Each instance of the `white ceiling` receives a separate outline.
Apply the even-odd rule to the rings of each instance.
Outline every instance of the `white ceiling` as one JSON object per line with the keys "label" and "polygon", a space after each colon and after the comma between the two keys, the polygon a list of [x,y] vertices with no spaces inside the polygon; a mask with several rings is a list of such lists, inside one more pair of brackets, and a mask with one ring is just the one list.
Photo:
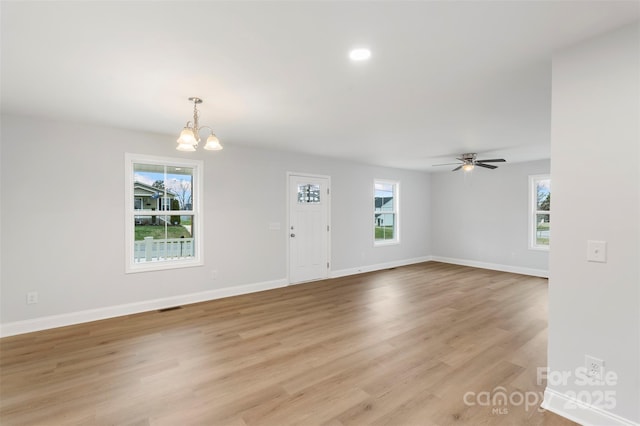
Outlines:
{"label": "white ceiling", "polygon": [[[188,96],[202,97],[201,124],[212,125],[223,144],[240,144],[320,154],[393,167],[430,170],[433,163],[447,162],[463,152],[480,152],[482,157],[504,156],[510,163],[549,157],[551,64],[553,51],[639,19],[640,2],[634,1],[457,1],[369,2],[365,1],[285,2],[266,1],[132,2],[1,2],[2,112],[59,118],[167,134],[167,144],[172,144],[193,111]],[[367,63],[353,63],[347,58],[350,48],[369,47],[373,56]]]}

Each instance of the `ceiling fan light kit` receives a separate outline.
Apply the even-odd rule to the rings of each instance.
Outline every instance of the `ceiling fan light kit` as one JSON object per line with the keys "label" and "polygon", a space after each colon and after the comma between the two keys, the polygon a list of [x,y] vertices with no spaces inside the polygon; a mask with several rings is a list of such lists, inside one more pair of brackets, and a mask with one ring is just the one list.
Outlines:
{"label": "ceiling fan light kit", "polygon": [[199,112],[196,106],[204,101],[197,97],[189,97],[189,101],[193,102],[194,106],[193,120],[186,123],[177,140],[177,150],[191,152],[195,151],[201,139],[199,134],[201,129],[208,129],[210,133],[204,146],[204,150],[209,150],[216,151],[224,148],[210,126],[199,126]]}
{"label": "ceiling fan light kit", "polygon": [[476,153],[464,153],[459,158],[455,158],[462,163],[454,163],[436,164],[433,166],[456,165],[458,166],[451,171],[456,171],[461,169],[466,172],[472,171],[476,166],[493,170],[494,169],[498,168],[498,166],[485,163],[502,162],[506,162],[506,159],[489,159],[479,160]]}

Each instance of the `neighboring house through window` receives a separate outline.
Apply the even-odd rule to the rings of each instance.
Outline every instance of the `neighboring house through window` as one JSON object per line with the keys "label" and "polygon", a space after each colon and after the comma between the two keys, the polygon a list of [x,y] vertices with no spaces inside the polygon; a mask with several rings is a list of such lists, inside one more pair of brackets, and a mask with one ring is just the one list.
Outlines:
{"label": "neighboring house through window", "polygon": [[135,272],[202,265],[202,247],[201,218],[199,207],[202,203],[201,187],[202,162],[198,161],[131,154],[125,154],[126,184],[125,196],[126,234],[126,272]]}
{"label": "neighboring house through window", "polygon": [[[161,183],[155,182],[150,185],[134,179],[134,196],[135,210],[170,210],[170,206],[171,200],[176,198],[177,196],[172,190],[160,187]],[[143,179],[145,178],[139,175],[138,179]]]}
{"label": "neighboring house through window", "polygon": [[551,180],[549,175],[534,175],[529,177],[529,202],[530,206],[529,211],[529,246],[531,249],[544,250],[548,250],[550,243],[551,221]]}
{"label": "neighboring house through window", "polygon": [[395,181],[375,180],[374,183],[374,245],[380,245],[399,242],[399,216],[398,211],[399,187],[399,183]]}

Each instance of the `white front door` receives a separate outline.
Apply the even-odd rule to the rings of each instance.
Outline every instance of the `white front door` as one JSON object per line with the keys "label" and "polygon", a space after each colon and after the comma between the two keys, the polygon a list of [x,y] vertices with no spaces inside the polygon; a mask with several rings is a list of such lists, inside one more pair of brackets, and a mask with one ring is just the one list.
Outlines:
{"label": "white front door", "polygon": [[289,240],[289,283],[296,283],[327,278],[329,266],[328,254],[329,228],[328,220],[329,204],[329,181],[327,177],[296,175],[289,175],[289,222],[288,226]]}

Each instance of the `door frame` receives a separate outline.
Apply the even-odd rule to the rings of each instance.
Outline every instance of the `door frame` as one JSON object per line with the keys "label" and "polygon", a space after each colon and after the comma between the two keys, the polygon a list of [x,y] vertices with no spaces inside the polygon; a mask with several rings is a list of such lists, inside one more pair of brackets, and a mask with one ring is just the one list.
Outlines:
{"label": "door frame", "polygon": [[291,283],[291,259],[290,246],[291,220],[290,216],[291,202],[291,188],[290,186],[291,176],[296,176],[312,178],[319,178],[327,180],[327,188],[329,192],[326,197],[327,202],[326,205],[327,223],[329,227],[329,231],[327,231],[327,261],[330,265],[327,269],[327,278],[330,278],[333,265],[331,257],[331,238],[333,227],[331,221],[331,198],[332,194],[331,185],[331,176],[326,175],[314,174],[303,172],[295,172],[287,171],[286,174],[286,230],[284,237],[286,241],[286,273],[287,285],[292,285],[305,283]]}

